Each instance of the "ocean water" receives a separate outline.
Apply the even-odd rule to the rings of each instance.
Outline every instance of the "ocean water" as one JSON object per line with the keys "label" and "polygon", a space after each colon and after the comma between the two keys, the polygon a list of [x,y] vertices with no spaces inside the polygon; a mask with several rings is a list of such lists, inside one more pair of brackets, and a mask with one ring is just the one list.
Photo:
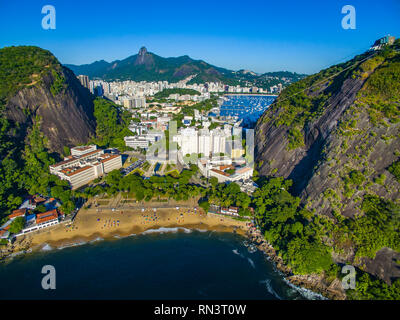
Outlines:
{"label": "ocean water", "polygon": [[[81,243],[60,249],[45,244],[41,251],[17,256],[7,262],[0,263],[0,299],[258,299],[318,299],[320,296],[293,286],[287,283],[261,251],[250,253],[244,243],[245,238],[235,234],[191,230],[161,229],[143,234],[109,240],[98,238],[88,243]],[[43,265],[53,265],[56,271],[56,290],[42,290],[41,281],[44,276],[41,272]]]}

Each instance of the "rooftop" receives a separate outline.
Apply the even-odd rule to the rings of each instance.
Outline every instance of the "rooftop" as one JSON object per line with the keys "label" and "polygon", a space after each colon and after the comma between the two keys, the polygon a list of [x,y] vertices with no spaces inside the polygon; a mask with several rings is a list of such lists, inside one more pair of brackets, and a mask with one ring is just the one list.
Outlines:
{"label": "rooftop", "polygon": [[13,210],[12,214],[9,215],[8,218],[11,219],[21,216],[24,216],[26,212],[26,209],[16,209],[18,210]]}
{"label": "rooftop", "polygon": [[50,221],[56,219],[58,219],[58,213],[56,209],[43,213],[39,214],[37,214],[36,219],[36,223],[38,224]]}
{"label": "rooftop", "polygon": [[86,167],[76,168],[67,168],[61,171],[63,173],[68,176],[72,176],[79,173],[89,169],[91,169],[94,167],[90,166],[84,166]]}

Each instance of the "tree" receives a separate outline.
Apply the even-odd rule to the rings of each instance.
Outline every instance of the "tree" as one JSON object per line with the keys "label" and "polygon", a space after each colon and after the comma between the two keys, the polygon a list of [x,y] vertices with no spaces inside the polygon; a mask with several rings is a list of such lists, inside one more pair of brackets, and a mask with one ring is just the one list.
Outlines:
{"label": "tree", "polygon": [[199,206],[207,213],[209,211],[210,205],[208,201],[206,200],[199,202]]}
{"label": "tree", "polygon": [[64,156],[69,156],[71,154],[70,149],[68,146],[64,146],[63,148],[63,152]]}
{"label": "tree", "polygon": [[24,228],[25,224],[25,219],[22,217],[17,217],[11,222],[9,231],[11,232],[9,233],[17,234]]}
{"label": "tree", "polygon": [[36,213],[42,213],[47,211],[46,207],[44,205],[40,205],[36,207],[35,210]]}
{"label": "tree", "polygon": [[209,181],[211,185],[215,188],[216,187],[218,183],[218,179],[215,177],[211,177]]}
{"label": "tree", "polygon": [[105,179],[106,183],[111,186],[113,185],[115,186],[119,186],[119,184],[122,178],[122,174],[120,170],[116,169],[108,173]]}

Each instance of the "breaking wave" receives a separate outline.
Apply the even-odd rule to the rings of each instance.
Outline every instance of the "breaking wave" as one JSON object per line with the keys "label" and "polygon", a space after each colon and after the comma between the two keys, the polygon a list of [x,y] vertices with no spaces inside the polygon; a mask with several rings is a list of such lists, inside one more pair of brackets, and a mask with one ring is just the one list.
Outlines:
{"label": "breaking wave", "polygon": [[282,299],[276,292],[273,288],[272,286],[271,279],[268,279],[260,281],[261,284],[265,284],[266,287],[269,293],[275,297],[280,300],[282,300]]}
{"label": "breaking wave", "polygon": [[290,287],[295,290],[299,293],[305,298],[309,300],[328,300],[327,298],[318,293],[317,293],[305,288],[299,287],[295,285],[290,282],[285,278],[284,277],[284,282]]}
{"label": "breaking wave", "polygon": [[43,251],[50,251],[54,249],[49,245],[49,244],[45,244],[41,249]]}
{"label": "breaking wave", "polygon": [[154,229],[150,229],[143,232],[141,233],[144,234],[161,233],[159,234],[167,233],[175,233],[179,231],[182,231],[186,233],[190,233],[193,231],[191,230],[186,228],[178,227],[171,228],[161,227],[162,228]]}

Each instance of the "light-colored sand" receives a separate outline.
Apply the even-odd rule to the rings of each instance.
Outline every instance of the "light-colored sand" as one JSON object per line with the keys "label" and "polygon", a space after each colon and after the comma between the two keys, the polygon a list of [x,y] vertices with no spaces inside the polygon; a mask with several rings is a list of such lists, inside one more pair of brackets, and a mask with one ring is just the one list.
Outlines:
{"label": "light-colored sand", "polygon": [[179,210],[175,208],[167,208],[154,210],[146,207],[144,213],[142,209],[132,208],[123,208],[113,211],[110,209],[81,209],[72,225],[68,226],[64,224],[20,237],[17,242],[15,248],[22,247],[33,247],[46,244],[53,246],[63,246],[76,243],[82,241],[86,241],[94,239],[98,237],[107,238],[111,238],[116,235],[121,236],[125,236],[133,234],[138,234],[150,229],[180,227],[193,229],[212,230],[224,232],[230,232],[235,231],[240,234],[244,234],[246,230],[246,222],[240,221],[224,216],[209,214],[200,214],[193,209],[181,208]]}

